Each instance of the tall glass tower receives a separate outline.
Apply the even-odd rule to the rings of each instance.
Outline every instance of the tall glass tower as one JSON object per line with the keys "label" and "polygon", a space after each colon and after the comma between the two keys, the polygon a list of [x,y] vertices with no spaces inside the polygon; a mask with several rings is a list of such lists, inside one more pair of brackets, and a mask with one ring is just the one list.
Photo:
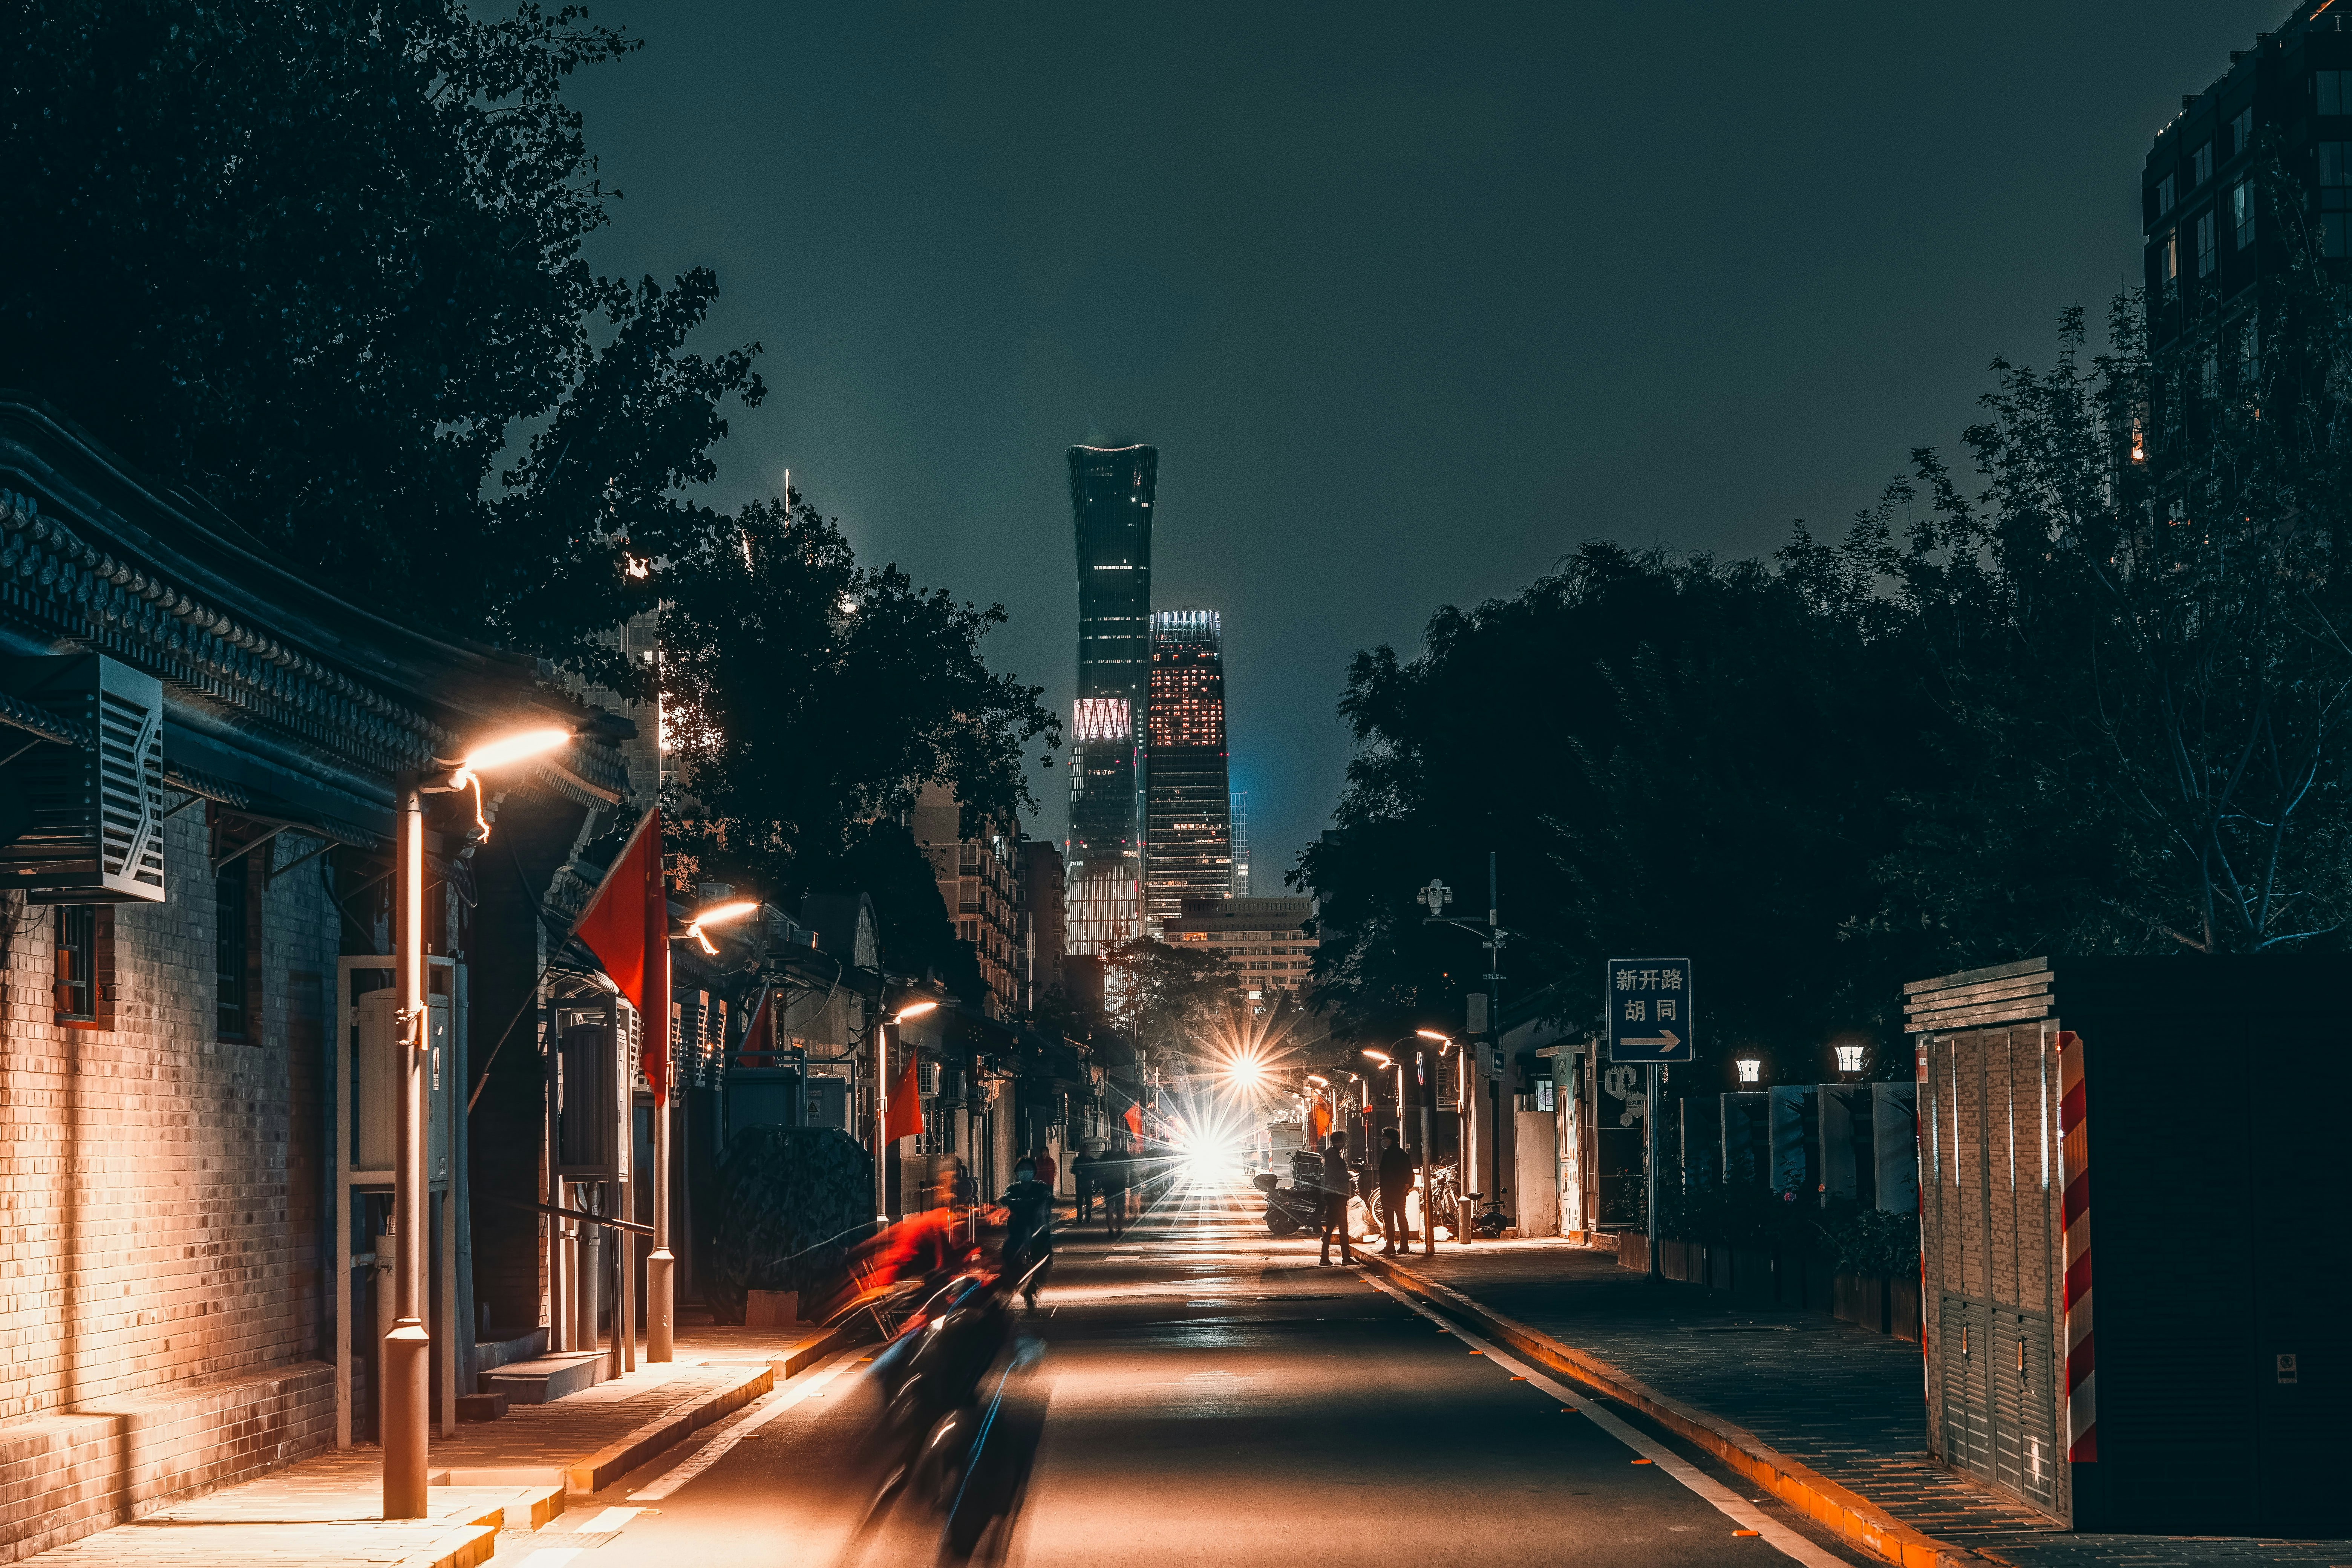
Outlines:
{"label": "tall glass tower", "polygon": [[1229,897],[1233,878],[1221,622],[1219,612],[1186,609],[1160,612],[1153,616],[1146,752],[1148,764],[1146,922],[1155,935],[1165,921],[1181,917],[1184,900]]}
{"label": "tall glass tower", "polygon": [[1150,529],[1158,453],[1150,445],[1108,448],[1080,446],[1068,450],[1078,582],[1079,628],[1076,697],[1069,739],[1070,810],[1066,894],[1068,951],[1076,954],[1098,954],[1110,945],[1143,934],[1144,844],[1140,751],[1149,709]]}

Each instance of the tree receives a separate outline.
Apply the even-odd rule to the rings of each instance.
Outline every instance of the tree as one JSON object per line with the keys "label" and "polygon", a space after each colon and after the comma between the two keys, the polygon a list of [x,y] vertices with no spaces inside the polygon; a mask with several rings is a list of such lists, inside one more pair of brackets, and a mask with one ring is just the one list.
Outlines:
{"label": "tree", "polygon": [[1470,933],[1424,922],[1412,890],[1434,874],[1480,901],[1489,848],[1499,851],[1504,921],[1518,934],[1507,955],[1522,998],[1554,981],[1543,1006],[1575,1026],[1598,1023],[1603,959],[1633,952],[1689,952],[1697,962],[1706,1012],[1700,1039],[1710,1058],[1744,1044],[1811,1054],[1832,1034],[1858,1027],[1892,1035],[1900,981],[1923,972],[1916,942],[1860,929],[1881,901],[1872,866],[1899,841],[1895,786],[1931,779],[1938,767],[1903,629],[1843,575],[1839,557],[1801,536],[1772,567],[1591,544],[1516,597],[1433,616],[1420,657],[1405,662],[1385,647],[1357,655],[1340,709],[1358,738],[1334,837],[1306,849],[1293,880],[1316,890],[1322,927],[1312,992],[1347,1034],[1402,1016],[1462,1017],[1462,994],[1484,988],[1485,954]]}
{"label": "tree", "polygon": [[772,894],[861,887],[875,894],[894,962],[935,968],[961,993],[978,996],[979,974],[968,950],[955,942],[929,864],[898,821],[927,781],[950,784],[971,816],[1008,821],[1033,801],[1022,763],[1030,743],[1059,744],[1058,723],[1037,701],[1041,689],[989,669],[981,642],[1005,616],[1002,607],[960,604],[943,590],[921,591],[895,565],[862,567],[835,523],[807,504],[750,504],[677,573],[661,609],[665,719],[688,806],[673,838],[708,873],[763,887]]}
{"label": "tree", "polygon": [[1191,1059],[1207,1051],[1213,1043],[1209,1037],[1239,1000],[1223,954],[1145,937],[1118,943],[1104,952],[1106,1004],[1113,1023],[1149,1061],[1169,1057]]}
{"label": "tree", "polygon": [[709,479],[723,400],[760,401],[754,344],[705,361],[682,348],[717,295],[708,270],[633,285],[593,276],[580,252],[609,199],[561,88],[569,74],[638,47],[573,5],[479,20],[457,0],[386,0],[356,8],[289,1],[227,8],[184,0],[63,0],[34,7],[1,67],[7,104],[0,156],[11,174],[7,267],[0,270],[0,382],[43,395],[140,468],[202,492],[278,556],[353,600],[391,615],[556,657],[625,690],[644,684],[599,634],[626,617],[629,563],[658,579],[719,522],[678,492]]}
{"label": "tree", "polygon": [[[1966,435],[1988,488],[1970,500],[1930,452],[1916,455],[1934,507],[1898,546],[1885,538],[1870,555],[1922,626],[1947,630],[1936,664],[1938,695],[1966,721],[1977,762],[1964,792],[1921,803],[1935,818],[2000,817],[2011,835],[2092,874],[2065,923],[2071,951],[2244,952],[2338,938],[2352,915],[2352,823],[2347,823],[2344,740],[2352,711],[2352,580],[2337,569],[2352,539],[2352,448],[2340,417],[2352,394],[2352,309],[2312,257],[2294,254],[2242,323],[2212,323],[2159,357],[2147,353],[2146,300],[2125,295],[2110,310],[2107,350],[2084,363],[2084,313],[2065,313],[2055,364],[2041,374],[1999,360],[1986,420]],[[1946,896],[1939,919],[1993,924],[1983,847],[1950,840],[1895,858],[1890,872]]]}

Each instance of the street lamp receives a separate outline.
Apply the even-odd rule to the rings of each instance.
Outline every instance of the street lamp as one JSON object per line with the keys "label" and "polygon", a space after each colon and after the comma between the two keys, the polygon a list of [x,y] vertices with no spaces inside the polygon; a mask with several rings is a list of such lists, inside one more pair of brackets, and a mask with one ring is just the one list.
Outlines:
{"label": "street lamp", "polygon": [[1840,1044],[1833,1047],[1839,1071],[1844,1075],[1857,1075],[1862,1071],[1865,1047],[1860,1044]]}
{"label": "street lamp", "polygon": [[1755,1058],[1741,1058],[1735,1060],[1741,1084],[1754,1084],[1760,1082],[1761,1059]]}
{"label": "street lamp", "polygon": [[[1427,1071],[1428,1052],[1425,1047],[1416,1047],[1416,1074],[1423,1087],[1421,1108],[1421,1170],[1424,1256],[1433,1256],[1435,1218],[1433,1187],[1430,1179],[1432,1151],[1431,1103],[1434,1097],[1434,1085]],[[1424,1028],[1414,1031],[1419,1039],[1438,1044],[1440,1060],[1454,1043],[1451,1037],[1438,1031]]]}
{"label": "street lamp", "polygon": [[878,1026],[874,1031],[876,1047],[873,1146],[875,1174],[875,1203],[877,1225],[888,1224],[885,1167],[887,1092],[888,1047],[898,1027],[906,1019],[933,1011],[939,1004],[932,1001],[918,1001],[896,1011],[887,1026]]}
{"label": "street lamp", "polygon": [[481,812],[479,773],[553,750],[572,741],[571,731],[551,727],[516,732],[478,745],[456,763],[434,758],[438,775],[408,772],[399,781],[395,886],[394,965],[400,997],[397,1159],[394,1171],[394,1323],[383,1338],[383,1517],[413,1520],[427,1517],[427,1431],[429,1413],[430,1335],[423,1317],[429,1285],[426,1258],[426,1002],[425,986],[423,795],[476,791],[476,823],[484,840],[489,832]]}
{"label": "street lamp", "polygon": [[696,912],[691,918],[684,934],[697,942],[707,955],[715,956],[719,950],[704,935],[706,927],[735,921],[758,910],[760,906],[756,900],[735,900],[716,904]]}

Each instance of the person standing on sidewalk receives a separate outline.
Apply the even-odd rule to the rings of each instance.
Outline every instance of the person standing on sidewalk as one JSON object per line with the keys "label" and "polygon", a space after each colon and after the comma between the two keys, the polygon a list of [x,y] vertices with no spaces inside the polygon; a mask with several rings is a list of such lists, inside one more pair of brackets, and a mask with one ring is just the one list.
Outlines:
{"label": "person standing on sidewalk", "polygon": [[1042,1145],[1034,1152],[1034,1163],[1036,1180],[1051,1191],[1056,1186],[1059,1171],[1058,1165],[1045,1146]]}
{"label": "person standing on sidewalk", "polygon": [[1122,1140],[1112,1146],[1097,1168],[1097,1179],[1101,1191],[1108,1235],[1113,1240],[1118,1239],[1125,1227],[1127,1205],[1133,1163]]}
{"label": "person standing on sidewalk", "polygon": [[1412,1237],[1405,1222],[1406,1205],[1412,1184],[1413,1166],[1411,1159],[1402,1147],[1395,1129],[1383,1129],[1376,1173],[1385,1237],[1382,1256],[1392,1257],[1409,1250]]}
{"label": "person standing on sidewalk", "polygon": [[1076,1190],[1076,1223],[1084,1223],[1092,1219],[1097,1195],[1098,1162],[1081,1146],[1069,1163]]}
{"label": "person standing on sidewalk", "polygon": [[1331,1237],[1336,1230],[1340,1246],[1342,1268],[1355,1264],[1348,1227],[1348,1205],[1353,1184],[1352,1173],[1347,1156],[1347,1136],[1342,1131],[1330,1133],[1321,1158],[1321,1183],[1324,1201],[1319,1266],[1328,1266]]}

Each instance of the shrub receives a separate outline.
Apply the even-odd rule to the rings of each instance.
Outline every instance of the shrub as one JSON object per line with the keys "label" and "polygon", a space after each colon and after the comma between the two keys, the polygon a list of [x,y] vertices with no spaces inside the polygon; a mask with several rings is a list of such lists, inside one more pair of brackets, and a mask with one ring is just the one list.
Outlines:
{"label": "shrub", "polygon": [[706,1301],[719,1322],[742,1322],[749,1289],[798,1290],[806,1300],[837,1280],[848,1250],[869,1233],[872,1211],[873,1165],[867,1152],[839,1129],[761,1127],[739,1131],[729,1142],[718,1180],[715,1253],[704,1291]]}

